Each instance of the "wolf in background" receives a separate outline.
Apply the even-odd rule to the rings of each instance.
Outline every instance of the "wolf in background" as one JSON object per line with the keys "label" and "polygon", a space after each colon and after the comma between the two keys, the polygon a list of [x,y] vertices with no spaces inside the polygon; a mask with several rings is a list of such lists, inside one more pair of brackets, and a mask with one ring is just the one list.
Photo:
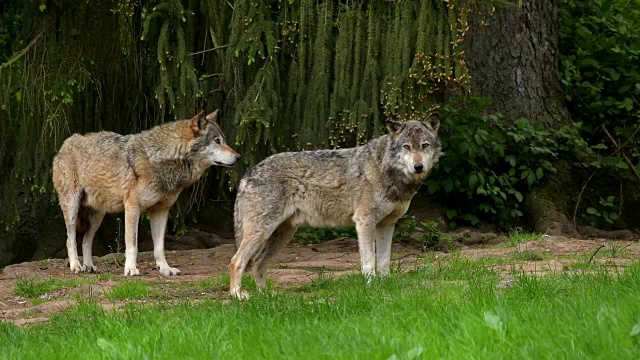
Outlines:
{"label": "wolf in background", "polygon": [[[125,276],[139,275],[137,264],[138,222],[141,212],[145,211],[149,213],[155,260],[160,273],[166,276],[180,274],[180,270],[170,267],[165,259],[164,246],[165,230],[170,207],[174,204],[182,190],[197,181],[208,167],[213,165],[233,166],[241,156],[227,145],[220,128],[215,121],[218,111],[205,116],[202,112],[191,119],[168,123],[137,134],[123,135],[110,132],[91,133],[84,135],[75,134],[65,140],[53,161],[53,182],[58,195],[67,230],[67,248],[70,268],[73,273],[84,271],[92,272],[97,270],[92,260],[92,244],[94,236],[106,212],[125,212]],[[76,231],[81,222],[89,223],[82,242],[83,264],[79,263],[76,241]]]}
{"label": "wolf in background", "polygon": [[279,153],[267,158],[246,173],[239,184],[234,213],[235,235],[237,251],[230,264],[230,295],[239,298],[247,298],[248,294],[241,288],[241,279],[246,266],[252,262],[254,280],[258,288],[264,288],[266,283],[265,274],[268,261],[290,241],[296,230],[302,224],[318,227],[356,226],[362,271],[368,279],[376,274],[376,259],[378,275],[387,275],[389,271],[391,244],[395,223],[407,210],[412,198],[442,154],[441,144],[437,133],[440,122],[439,114],[433,113],[424,121],[413,120],[404,122],[387,121],[387,134],[372,140],[363,146],[346,149]]}

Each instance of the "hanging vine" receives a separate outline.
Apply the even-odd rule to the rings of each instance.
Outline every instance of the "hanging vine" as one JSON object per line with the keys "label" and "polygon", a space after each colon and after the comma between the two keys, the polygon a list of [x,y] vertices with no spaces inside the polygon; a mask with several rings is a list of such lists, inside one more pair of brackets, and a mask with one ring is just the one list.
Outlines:
{"label": "hanging vine", "polygon": [[[384,119],[389,116],[406,118],[429,112],[444,96],[468,90],[469,77],[461,47],[471,9],[491,7],[491,1],[458,0],[386,1],[345,0],[151,0],[143,3],[135,0],[104,0],[88,2],[65,0],[44,0],[38,3],[24,2],[23,17],[30,19],[22,34],[42,34],[37,46],[27,49],[19,62],[0,65],[0,99],[12,106],[0,108],[3,124],[0,130],[1,198],[3,226],[26,212],[18,202],[27,203],[36,196],[51,199],[50,161],[62,142],[70,133],[108,130],[132,134],[167,120],[186,117],[202,109],[220,108],[223,131],[243,156],[243,163],[229,173],[215,172],[199,190],[217,198],[222,184],[233,186],[244,169],[277,151],[353,146],[384,132]],[[28,44],[34,38],[25,38],[22,44]]]}

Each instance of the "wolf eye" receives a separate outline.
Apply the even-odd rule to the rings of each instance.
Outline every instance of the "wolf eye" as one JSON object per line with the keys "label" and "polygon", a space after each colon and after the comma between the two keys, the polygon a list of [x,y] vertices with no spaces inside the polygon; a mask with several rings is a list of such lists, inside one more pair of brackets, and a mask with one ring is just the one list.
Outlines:
{"label": "wolf eye", "polygon": [[214,140],[216,144],[221,144],[221,142],[220,138],[215,138]]}
{"label": "wolf eye", "polygon": [[423,143],[422,146],[423,149],[425,149],[429,147],[431,145],[428,143]]}
{"label": "wolf eye", "polygon": [[410,149],[410,145],[406,144],[403,146],[403,147],[408,150]]}

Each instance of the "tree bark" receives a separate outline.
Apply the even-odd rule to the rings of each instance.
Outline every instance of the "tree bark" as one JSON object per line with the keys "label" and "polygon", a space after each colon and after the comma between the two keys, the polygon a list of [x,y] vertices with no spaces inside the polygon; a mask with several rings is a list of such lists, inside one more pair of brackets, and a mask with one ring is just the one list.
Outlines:
{"label": "tree bark", "polygon": [[558,0],[522,0],[521,5],[498,7],[494,14],[484,17],[486,25],[482,25],[481,16],[472,16],[470,20],[470,28],[465,41],[467,60],[471,76],[471,90],[474,95],[493,98],[495,102],[493,109],[503,113],[510,122],[524,117],[535,123],[541,123],[547,128],[556,128],[569,123],[570,117],[562,96],[562,87],[558,77],[557,55],[558,51],[559,33]]}
{"label": "tree bark", "polygon": [[[507,6],[497,8],[494,14],[484,17],[476,15],[470,18],[470,28],[464,43],[471,79],[471,89],[473,96],[491,97],[495,102],[489,110],[499,112],[505,115],[505,119],[512,122],[521,118],[527,118],[533,123],[539,123],[547,129],[555,129],[570,123],[571,119],[563,97],[562,87],[558,77],[557,59],[559,38],[558,0],[523,0],[513,7]],[[557,163],[559,172],[544,185],[534,189],[526,196],[524,209],[527,221],[535,231],[550,234],[560,234],[577,235],[576,229],[566,215],[569,195],[562,190],[570,186],[571,174],[565,162]],[[482,24],[484,18],[487,24]]]}

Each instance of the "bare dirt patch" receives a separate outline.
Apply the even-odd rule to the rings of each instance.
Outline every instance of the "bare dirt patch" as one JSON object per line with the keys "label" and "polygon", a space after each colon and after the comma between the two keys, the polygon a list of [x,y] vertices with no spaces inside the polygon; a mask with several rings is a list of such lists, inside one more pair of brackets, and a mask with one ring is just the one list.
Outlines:
{"label": "bare dirt patch", "polygon": [[[199,250],[169,251],[166,256],[170,264],[182,270],[183,275],[174,277],[163,277],[154,269],[155,263],[152,252],[140,252],[138,258],[138,266],[141,272],[139,279],[148,284],[150,295],[134,300],[110,300],[104,295],[123,282],[132,278],[122,277],[124,254],[110,254],[93,260],[99,270],[99,274],[71,274],[65,260],[55,259],[17,264],[6,267],[0,275],[0,320],[10,321],[20,326],[47,321],[52,314],[59,312],[82,299],[91,298],[99,302],[106,308],[118,308],[128,301],[180,301],[186,299],[197,301],[201,299],[226,297],[228,285],[224,285],[229,262],[235,251],[234,245],[225,244],[211,249]],[[511,246],[505,244],[460,246],[459,250],[449,253],[439,252],[427,254],[422,253],[420,244],[394,244],[392,253],[393,267],[402,271],[414,270],[435,259],[444,259],[455,256],[472,259],[489,258],[496,259],[495,264],[487,264],[508,277],[514,270],[529,273],[540,274],[563,271],[578,271],[588,263],[608,264],[615,268],[628,266],[640,257],[640,242],[598,239],[590,240],[567,239],[563,237],[543,236],[539,239]],[[359,256],[356,239],[341,238],[314,245],[290,244],[274,261],[268,273],[269,277],[279,289],[291,289],[311,282],[323,273],[338,276],[358,272]],[[24,298],[16,295],[16,282],[32,279],[36,282],[46,279],[55,279],[75,285],[63,286],[33,299]]]}

